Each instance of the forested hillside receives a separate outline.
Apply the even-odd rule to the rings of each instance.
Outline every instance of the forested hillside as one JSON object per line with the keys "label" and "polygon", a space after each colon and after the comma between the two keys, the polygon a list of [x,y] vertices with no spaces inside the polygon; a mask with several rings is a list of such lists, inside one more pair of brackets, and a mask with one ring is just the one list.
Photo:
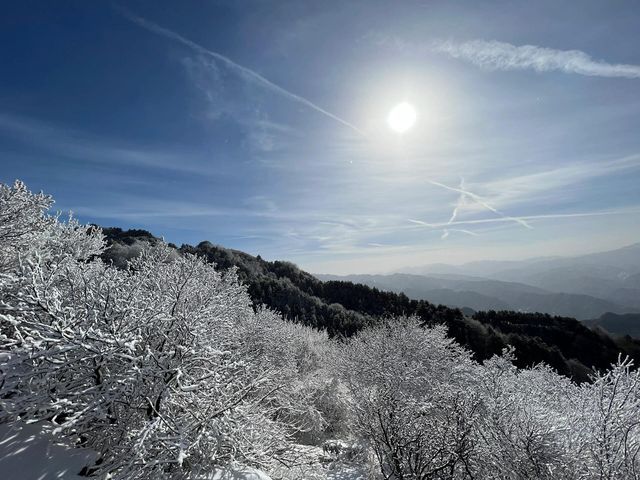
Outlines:
{"label": "forested hillside", "polygon": [[640,314],[623,314],[621,315],[609,312],[595,319],[584,321],[585,324],[596,328],[601,328],[615,336],[630,336],[636,338],[640,338]]}
{"label": "forested hillside", "polygon": [[[327,331],[332,336],[348,337],[368,326],[379,324],[381,319],[401,315],[416,315],[426,324],[444,324],[453,338],[472,351],[476,360],[484,360],[501,353],[509,344],[516,348],[516,365],[525,367],[544,362],[563,374],[580,381],[589,380],[591,368],[604,369],[616,361],[620,352],[640,359],[640,342],[629,339],[614,339],[603,331],[591,330],[575,319],[534,313],[530,314],[511,311],[495,312],[477,312],[472,317],[466,316],[458,309],[435,305],[423,300],[411,300],[406,295],[382,291],[360,284],[343,281],[321,281],[287,261],[268,261],[237,250],[230,249],[204,241],[196,246],[182,245],[176,252],[197,254],[224,271],[236,267],[239,279],[246,284],[254,305],[266,305],[283,314],[285,318]],[[117,265],[123,265],[140,252],[145,245],[158,243],[159,239],[144,230],[122,230],[118,228],[105,228],[104,232],[110,245],[103,257]]]}

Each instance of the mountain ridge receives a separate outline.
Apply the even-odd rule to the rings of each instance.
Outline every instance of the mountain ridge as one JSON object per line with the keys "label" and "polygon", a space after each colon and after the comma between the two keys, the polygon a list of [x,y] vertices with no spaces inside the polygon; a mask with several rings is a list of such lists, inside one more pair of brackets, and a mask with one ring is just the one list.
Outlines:
{"label": "mountain ridge", "polygon": [[639,310],[588,295],[548,291],[541,288],[518,282],[511,282],[475,277],[471,280],[454,275],[438,276],[429,276],[397,273],[389,275],[347,275],[343,276],[318,274],[317,277],[323,280],[339,280],[356,282],[400,293],[401,292],[412,298],[441,303],[454,308],[468,307],[477,310],[513,310],[525,312],[540,312],[554,315],[575,317],[580,320],[592,319],[607,312],[620,313],[634,313]]}
{"label": "mountain ridge", "polygon": [[[446,275],[458,275],[473,276],[487,281],[492,280],[523,284],[543,289],[556,294],[562,293],[567,294],[583,295],[611,303],[607,304],[601,303],[598,308],[591,311],[587,310],[577,315],[585,319],[598,317],[607,311],[618,313],[632,313],[640,311],[640,243],[635,243],[621,248],[607,251],[569,257],[541,257],[519,261],[482,261],[459,265],[436,264],[406,269],[407,273],[431,276]],[[574,314],[569,311],[563,311],[564,314]]]}

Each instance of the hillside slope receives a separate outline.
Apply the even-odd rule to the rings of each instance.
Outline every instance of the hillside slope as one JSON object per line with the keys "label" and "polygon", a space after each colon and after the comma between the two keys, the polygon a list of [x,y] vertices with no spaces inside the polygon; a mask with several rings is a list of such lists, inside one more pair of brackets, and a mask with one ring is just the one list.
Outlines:
{"label": "hillside slope", "polygon": [[[421,300],[410,300],[406,295],[383,291],[365,285],[342,281],[323,281],[285,261],[267,261],[240,251],[229,249],[203,241],[196,246],[182,245],[176,252],[200,255],[222,270],[236,268],[240,279],[246,284],[254,305],[265,305],[281,313],[285,318],[326,330],[334,337],[351,336],[366,326],[375,324],[383,318],[398,315],[416,315],[427,324],[444,323],[447,327],[451,336],[471,351],[478,360],[484,360],[500,352],[509,345],[516,346],[517,366],[528,366],[541,362],[547,363],[563,374],[583,381],[589,379],[590,367],[605,368],[616,360],[620,351],[640,359],[640,342],[618,343],[604,332],[594,331],[573,318],[553,317],[549,315],[512,312],[479,312],[468,318],[459,310]],[[122,267],[146,245],[158,242],[157,238],[145,231],[125,231],[115,228],[106,228],[104,232],[111,246],[104,255],[104,259]]]}
{"label": "hillside slope", "polygon": [[635,338],[640,338],[640,314],[625,314],[605,313],[597,319],[583,321],[585,324],[595,327],[599,327],[614,335],[628,335]]}

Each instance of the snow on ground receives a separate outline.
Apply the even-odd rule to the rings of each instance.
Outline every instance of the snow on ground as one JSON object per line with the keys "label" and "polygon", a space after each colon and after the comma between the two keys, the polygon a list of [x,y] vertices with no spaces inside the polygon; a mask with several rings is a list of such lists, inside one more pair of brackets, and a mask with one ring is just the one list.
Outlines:
{"label": "snow on ground", "polygon": [[272,480],[267,475],[260,471],[249,467],[243,467],[236,469],[218,469],[208,476],[203,477],[199,477],[199,480]]}
{"label": "snow on ground", "polygon": [[287,463],[288,467],[282,466],[271,473],[273,479],[294,480],[368,480],[372,477],[367,474],[366,467],[358,462],[351,462],[339,459],[336,455],[329,454],[323,451],[322,447],[299,444],[295,446],[292,457]]}
{"label": "snow on ground", "polygon": [[[95,452],[85,449],[74,448],[64,444],[50,434],[46,424],[26,424],[20,422],[11,424],[0,424],[0,480],[83,480],[78,474],[85,465],[92,464],[96,456]],[[274,479],[317,480],[366,480],[368,476],[360,465],[343,461],[325,453],[320,447],[297,445],[295,451],[297,465],[274,472]],[[238,467],[234,469],[218,469],[206,476],[199,476],[197,480],[272,480],[264,472],[247,467]]]}
{"label": "snow on ground", "polygon": [[[95,460],[96,454],[90,450],[75,448],[65,445],[51,435],[44,424],[34,424],[15,423],[11,424],[0,424],[0,479],[5,480],[81,480],[86,478],[78,475],[82,468]],[[240,467],[236,469],[219,469],[204,477],[200,476],[198,480],[272,480],[267,475],[255,469]]]}
{"label": "snow on ground", "polygon": [[338,469],[334,470],[328,470],[326,478],[328,480],[367,480],[368,478],[365,473],[360,466],[346,465],[341,465]]}
{"label": "snow on ground", "polygon": [[61,443],[46,431],[42,425],[15,423],[13,424],[0,424],[0,477],[4,480],[55,480],[53,479],[74,480],[84,478],[77,475],[83,467],[95,459],[95,453],[89,450],[70,447]]}

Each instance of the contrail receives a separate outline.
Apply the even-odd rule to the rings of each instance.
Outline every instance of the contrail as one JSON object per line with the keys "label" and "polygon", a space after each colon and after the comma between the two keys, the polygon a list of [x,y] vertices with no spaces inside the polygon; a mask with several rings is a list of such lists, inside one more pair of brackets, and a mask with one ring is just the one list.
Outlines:
{"label": "contrail", "polygon": [[127,9],[122,7],[115,8],[128,20],[154,33],[176,41],[202,54],[210,56],[219,61],[245,78],[271,90],[281,95],[304,105],[338,122],[354,131],[363,137],[367,138],[366,134],[353,124],[324,109],[311,101],[287,90],[272,82],[256,72],[235,62],[229,58],[219,53],[209,50],[202,46],[186,38],[179,34],[134,14]]}
{"label": "contrail", "polygon": [[[458,198],[455,205],[450,218],[447,224],[450,225],[457,217],[458,212],[459,208],[463,205],[465,198],[465,194],[461,193]],[[441,239],[446,239],[450,235],[450,230],[445,228]],[[460,176],[460,183],[459,188],[464,191],[464,178]],[[452,229],[451,231],[458,231],[475,235],[471,232],[467,230],[460,230]]]}
{"label": "contrail", "polygon": [[448,228],[450,229],[444,229],[444,232],[440,239],[446,239],[450,234],[450,232],[457,232],[462,233],[473,236],[479,236],[478,234],[470,230],[464,229],[454,229]]}
{"label": "contrail", "polygon": [[[457,201],[451,216],[448,222],[449,224],[453,222],[457,217],[458,211],[459,209],[462,205],[464,203],[465,193],[461,193]],[[464,178],[460,177],[460,183],[459,188],[464,191]]]}
{"label": "contrail", "polygon": [[[574,218],[595,216],[618,215],[625,215],[639,210],[627,211],[612,211],[590,212],[584,212],[561,214],[550,214],[532,215],[521,217],[522,220],[551,219],[570,218]],[[440,228],[452,225],[470,225],[496,223],[504,223],[514,220],[509,217],[502,217],[498,218],[453,221],[452,223],[430,223],[415,219],[406,219],[411,223],[422,226],[433,228]]]}
{"label": "contrail", "polygon": [[533,227],[520,217],[514,217],[506,215],[486,202],[484,199],[476,194],[467,190],[460,188],[453,187],[431,180],[427,180],[427,182],[433,185],[463,194],[469,197],[479,204],[485,208],[498,215],[506,220],[512,221],[520,224],[526,228],[532,229]]}

